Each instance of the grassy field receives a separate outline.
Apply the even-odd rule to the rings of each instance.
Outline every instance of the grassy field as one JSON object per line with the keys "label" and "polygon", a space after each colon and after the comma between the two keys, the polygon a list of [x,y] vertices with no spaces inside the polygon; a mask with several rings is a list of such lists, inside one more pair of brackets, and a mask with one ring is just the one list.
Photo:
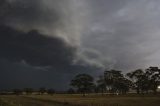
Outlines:
{"label": "grassy field", "polygon": [[158,96],[139,96],[135,95],[119,96],[107,96],[95,95],[88,95],[85,97],[80,96],[82,95],[73,95],[57,94],[52,96],[48,95],[31,95],[25,96],[27,95],[19,96],[0,96],[0,106],[160,106],[160,97]]}

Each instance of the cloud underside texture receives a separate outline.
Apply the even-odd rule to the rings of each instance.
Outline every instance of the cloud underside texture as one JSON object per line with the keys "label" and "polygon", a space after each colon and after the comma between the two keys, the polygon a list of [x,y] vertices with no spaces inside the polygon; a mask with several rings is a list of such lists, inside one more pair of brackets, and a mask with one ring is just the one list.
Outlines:
{"label": "cloud underside texture", "polygon": [[[22,2],[18,0],[9,1],[7,0],[1,0],[0,3],[0,73],[0,77],[1,89],[6,88],[11,88],[36,87],[34,88],[43,87],[51,87],[59,89],[66,89],[66,85],[67,87],[71,78],[76,73],[81,73],[78,71],[83,70],[84,71],[87,69],[84,67],[73,63],[73,61],[75,56],[76,48],[67,43],[61,38],[54,35],[48,36],[50,35],[41,34],[41,32],[34,26],[38,26],[47,24],[46,20],[54,22],[58,20],[58,15],[52,11],[53,17],[50,17],[48,13],[43,12],[43,7],[41,7],[41,2],[38,1],[40,0]],[[26,30],[19,28],[17,28],[21,23],[24,28],[31,27]]]}

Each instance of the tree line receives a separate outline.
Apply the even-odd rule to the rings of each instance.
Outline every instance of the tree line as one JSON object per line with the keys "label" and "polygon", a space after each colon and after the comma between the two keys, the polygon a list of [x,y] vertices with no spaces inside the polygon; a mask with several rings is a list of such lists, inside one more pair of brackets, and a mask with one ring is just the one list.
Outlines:
{"label": "tree line", "polygon": [[122,74],[122,71],[116,70],[105,70],[103,75],[99,76],[99,77],[95,82],[94,78],[91,75],[87,74],[79,74],[77,75],[72,79],[70,85],[74,88],[69,90],[72,94],[74,92],[78,93],[82,93],[84,97],[86,93],[90,93],[93,92],[98,93],[102,93],[102,95],[105,93],[125,94],[131,90],[131,89],[136,91],[138,95],[139,94],[143,94],[146,93],[146,94],[151,92],[155,94],[157,94],[157,89],[160,84],[160,69],[157,67],[150,67],[144,70],[140,69],[134,70],[136,71],[129,72],[125,74]]}
{"label": "tree line", "polygon": [[46,87],[42,87],[40,88],[37,90],[36,90],[32,88],[17,89],[9,90],[10,91],[3,90],[5,91],[0,91],[0,95],[20,95],[24,94],[28,95],[35,94],[40,95],[47,94],[52,95],[56,93],[57,92],[53,89],[52,88],[48,89],[44,88]]}
{"label": "tree line", "polygon": [[[84,97],[86,93],[100,93],[103,95],[107,93],[110,94],[125,94],[132,90],[136,91],[137,94],[146,94],[150,93],[157,94],[157,89],[159,85],[160,88],[160,69],[157,67],[149,67],[149,68],[142,70],[143,69],[139,69],[123,74],[122,71],[111,69],[113,70],[105,70],[103,74],[104,75],[99,76],[96,80],[91,75],[87,74],[79,74],[74,77],[69,84],[73,87],[63,92],[58,92],[51,88],[49,89],[47,89],[44,87],[39,88],[39,90],[35,90],[31,88],[17,89],[13,89],[11,93],[16,95],[20,95],[24,93],[28,95],[31,94],[35,93],[40,95],[44,94],[48,94],[52,95],[56,93],[69,93],[67,94],[82,93]],[[7,92],[0,92],[0,94],[10,94]]]}

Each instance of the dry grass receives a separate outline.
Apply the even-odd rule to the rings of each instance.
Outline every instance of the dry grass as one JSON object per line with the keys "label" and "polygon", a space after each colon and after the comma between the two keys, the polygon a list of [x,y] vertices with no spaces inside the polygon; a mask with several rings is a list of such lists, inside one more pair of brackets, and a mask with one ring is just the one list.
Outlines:
{"label": "dry grass", "polygon": [[61,94],[57,94],[52,96],[48,95],[38,95],[20,96],[1,96],[0,99],[0,106],[160,106],[160,97],[158,96],[139,96],[135,95],[119,96],[110,96],[92,95],[88,95],[85,97],[80,96],[82,95],[73,95]]}

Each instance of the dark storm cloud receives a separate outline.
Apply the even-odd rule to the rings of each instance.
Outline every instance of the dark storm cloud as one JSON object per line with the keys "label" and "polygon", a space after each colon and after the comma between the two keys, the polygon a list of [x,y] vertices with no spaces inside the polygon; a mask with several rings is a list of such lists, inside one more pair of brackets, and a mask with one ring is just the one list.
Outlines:
{"label": "dark storm cloud", "polygon": [[19,31],[10,27],[2,25],[0,25],[0,79],[0,83],[2,87],[0,89],[8,89],[19,88],[30,87],[37,88],[41,87],[54,88],[58,90],[64,90],[69,86],[69,82],[74,75],[79,72],[79,73],[84,72],[89,70],[87,69],[89,68],[74,64],[73,65],[73,61],[75,54],[76,49],[73,47],[66,44],[66,42],[59,38],[55,37],[51,37],[45,36],[37,31],[33,30],[27,33],[23,32],[24,31]]}
{"label": "dark storm cloud", "polygon": [[57,69],[52,69],[52,71],[48,71],[36,69],[35,67],[28,65],[25,64],[21,62],[14,62],[14,63],[5,59],[0,59],[0,68],[1,72],[0,77],[1,80],[0,81],[1,86],[0,89],[7,89],[22,88],[22,89],[26,87],[36,88],[37,89],[41,87],[52,88],[59,90],[65,90],[66,87],[68,87],[69,77],[70,79],[71,75],[68,75],[62,72],[58,72]]}
{"label": "dark storm cloud", "polygon": [[[53,22],[58,21],[58,15],[54,10],[50,11],[47,7],[43,7],[43,5],[42,0],[32,0],[34,1],[29,0],[25,1],[19,0],[1,0],[0,5],[0,15],[1,23],[3,23],[8,24],[13,26],[18,25],[24,26],[23,25],[30,27],[29,26],[47,25],[47,24],[52,21]],[[54,16],[52,15],[53,13],[54,15]]]}
{"label": "dark storm cloud", "polygon": [[0,58],[3,58],[14,61],[24,61],[29,64],[36,66],[45,66],[62,67],[64,68],[67,67],[72,64],[72,62],[74,55],[75,49],[66,44],[63,40],[60,39],[55,37],[53,38],[44,36],[44,35],[38,33],[38,31],[34,30],[27,33],[21,32],[11,28],[12,27],[2,26],[1,24],[0,29],[0,53]]}
{"label": "dark storm cloud", "polygon": [[59,91],[60,90],[64,90],[68,89],[70,84],[70,80],[77,74],[82,73],[87,73],[91,74],[91,70],[94,70],[86,67],[78,66],[73,66],[72,69],[73,72],[72,73],[68,71],[66,73],[67,69],[63,70],[58,69],[54,68],[50,68],[46,70],[42,67],[41,68],[41,69],[38,68],[27,64],[23,62],[14,62],[14,63],[5,59],[0,59],[0,80],[0,85],[1,85],[0,89],[6,89],[23,88],[21,89],[28,87],[32,88],[39,89],[40,87],[53,88]]}
{"label": "dark storm cloud", "polygon": [[[80,11],[79,6],[75,7],[74,11],[71,10],[75,3],[72,0],[68,1],[64,0],[58,1],[60,0],[29,0],[25,1],[19,0],[1,0],[0,3],[0,71],[1,69],[0,80],[1,78],[0,84],[5,88],[9,88],[38,87],[44,86],[48,87],[52,87],[60,89],[65,89],[69,84],[69,82],[74,75],[78,73],[89,73],[93,69],[86,66],[79,65],[73,62],[76,52],[76,47],[79,42],[79,36],[81,27],[80,26],[85,21],[78,17],[77,13],[73,12],[76,10]],[[80,23],[79,20],[82,20]]]}
{"label": "dark storm cloud", "polygon": [[75,57],[76,49],[76,48],[69,45],[63,40],[57,37],[51,37],[40,34],[37,30],[33,30],[29,32],[25,32],[14,29],[14,28],[3,25],[0,25],[0,74],[0,83],[2,87],[0,89],[8,89],[19,88],[30,87],[37,88],[41,87],[54,88],[58,90],[65,90],[69,87],[69,83],[70,81],[76,74],[81,73],[89,73],[94,70],[98,70],[95,68],[96,69],[86,66],[84,66],[73,63]]}
{"label": "dark storm cloud", "polygon": [[5,24],[24,31],[28,31],[33,29],[37,29],[38,30],[42,33],[52,36],[58,36],[64,39],[69,43],[75,46],[76,45],[80,45],[80,41],[81,31],[85,28],[86,20],[86,14],[88,14],[88,12],[83,8],[80,6],[85,6],[85,2],[78,1],[72,0],[45,0],[29,0],[25,1],[19,0],[2,0],[0,4],[0,15],[1,23]]}

